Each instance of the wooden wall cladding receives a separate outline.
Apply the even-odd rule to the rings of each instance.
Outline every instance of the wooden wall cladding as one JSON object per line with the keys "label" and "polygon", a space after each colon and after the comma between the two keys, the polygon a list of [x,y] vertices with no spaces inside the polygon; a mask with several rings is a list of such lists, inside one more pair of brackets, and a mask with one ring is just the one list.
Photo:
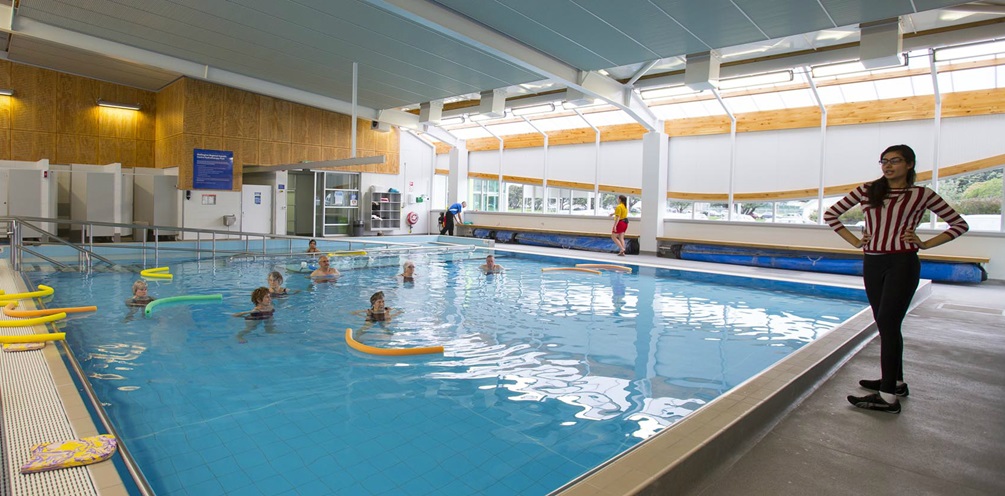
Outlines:
{"label": "wooden wall cladding", "polygon": [[[241,187],[240,173],[244,165],[273,165],[349,158],[351,154],[351,117],[333,112],[197,80],[182,78],[163,90],[157,96],[164,118],[157,122],[156,162],[158,167],[179,166],[179,184],[186,187],[191,185],[192,147],[233,151],[235,164],[234,190]],[[397,174],[399,170],[400,132],[396,129],[384,134],[372,131],[370,120],[358,119],[357,124],[357,157],[385,155],[385,163],[360,166],[341,170]]]}
{"label": "wooden wall cladding", "polygon": [[[157,101],[155,93],[6,61],[0,61],[0,86],[15,89],[14,97],[0,97],[0,140],[0,152],[5,159],[31,161],[46,159],[55,164],[85,163],[100,164],[119,162],[128,167],[153,167]],[[102,108],[97,106],[97,99],[141,105],[141,111]]]}
{"label": "wooden wall cladding", "polygon": [[[185,79],[179,79],[159,91],[156,96],[157,110],[155,129],[155,140],[162,140],[182,134],[184,130],[184,121]],[[157,153],[158,167],[164,167],[161,163],[162,157]]]}

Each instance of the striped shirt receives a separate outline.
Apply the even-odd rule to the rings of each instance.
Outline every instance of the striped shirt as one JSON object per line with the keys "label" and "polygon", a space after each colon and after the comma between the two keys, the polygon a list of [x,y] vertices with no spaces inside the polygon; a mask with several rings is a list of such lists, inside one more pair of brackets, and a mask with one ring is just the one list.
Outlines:
{"label": "striped shirt", "polygon": [[920,246],[902,240],[901,236],[907,229],[915,228],[919,225],[926,210],[930,210],[950,226],[944,233],[955,239],[969,230],[968,224],[942,197],[927,187],[917,186],[906,188],[891,188],[882,208],[871,207],[868,202],[868,184],[863,184],[849,193],[825,212],[824,221],[836,231],[844,226],[839,219],[840,215],[861,203],[865,218],[865,232],[872,233],[872,239],[863,247],[864,253],[883,253],[916,252]]}

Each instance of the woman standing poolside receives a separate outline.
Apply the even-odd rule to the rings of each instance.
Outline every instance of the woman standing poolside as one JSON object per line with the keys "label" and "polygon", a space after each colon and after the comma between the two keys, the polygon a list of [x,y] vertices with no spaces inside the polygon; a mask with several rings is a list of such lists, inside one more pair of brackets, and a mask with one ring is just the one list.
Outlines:
{"label": "woman standing poolside", "polygon": [[618,256],[625,256],[625,247],[624,234],[627,230],[628,226],[627,215],[628,217],[627,198],[625,195],[621,195],[617,198],[619,202],[611,216],[615,217],[615,222],[612,231],[611,237],[619,249]]}
{"label": "woman standing poolside", "polygon": [[[883,176],[852,191],[826,211],[823,219],[848,243],[864,250],[863,275],[865,288],[879,332],[881,349],[881,380],[859,380],[860,387],[878,392],[864,396],[849,395],[846,399],[856,407],[896,414],[902,410],[898,397],[908,397],[909,389],[903,378],[903,350],[902,323],[920,279],[920,265],[917,250],[932,248],[953,240],[968,231],[969,227],[963,218],[936,193],[928,188],[915,185],[915,152],[905,144],[887,147],[879,160]],[[915,231],[926,211],[931,211],[950,225],[947,230],[927,240],[921,240]],[[865,228],[860,239],[842,224],[838,217],[856,205],[861,205],[865,218]]]}

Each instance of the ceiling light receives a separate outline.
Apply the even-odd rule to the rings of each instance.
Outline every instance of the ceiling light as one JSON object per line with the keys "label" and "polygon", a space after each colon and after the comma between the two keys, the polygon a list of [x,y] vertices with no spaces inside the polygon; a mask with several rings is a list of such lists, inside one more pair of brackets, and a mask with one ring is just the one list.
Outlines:
{"label": "ceiling light", "polygon": [[906,66],[908,60],[902,55],[897,57],[902,61],[899,63],[882,67],[867,69],[861,61],[852,61],[816,66],[811,67],[811,74],[813,78],[818,78],[835,76],[870,71]]}
{"label": "ceiling light", "polygon": [[970,58],[1000,54],[1005,52],[1005,41],[991,41],[964,45],[934,49],[935,60],[940,62],[958,59]]}
{"label": "ceiling light", "polygon": [[791,82],[793,79],[793,72],[790,70],[758,74],[747,76],[719,80],[718,85],[718,89],[732,89],[744,87],[764,85]]}
{"label": "ceiling light", "polygon": [[685,85],[676,85],[674,86],[665,87],[654,89],[644,90],[640,92],[641,97],[646,100],[667,98],[677,96],[693,94],[697,93],[697,91]]}
{"label": "ceiling light", "polygon": [[549,104],[536,105],[512,109],[512,114],[516,116],[520,116],[534,114],[552,112],[555,110],[555,105],[551,103],[547,103]]}
{"label": "ceiling light", "polygon": [[13,96],[15,90],[11,89],[0,89],[0,95],[7,96]]}
{"label": "ceiling light", "polygon": [[506,113],[502,113],[504,114],[499,116],[494,116],[490,114],[469,114],[467,117],[468,120],[472,122],[479,122],[492,120],[499,119],[506,117]]}
{"label": "ceiling light", "polygon": [[103,107],[123,109],[130,110],[140,110],[141,106],[137,104],[120,103],[108,101],[101,99],[97,99],[97,105]]}
{"label": "ceiling light", "polygon": [[441,126],[457,125],[462,124],[466,121],[463,116],[458,116],[456,117],[447,118],[441,120],[438,125]]}
{"label": "ceiling light", "polygon": [[567,110],[571,110],[581,108],[591,107],[599,105],[603,103],[603,100],[597,99],[590,99],[586,101],[581,100],[571,101],[566,101],[562,103],[563,109]]}

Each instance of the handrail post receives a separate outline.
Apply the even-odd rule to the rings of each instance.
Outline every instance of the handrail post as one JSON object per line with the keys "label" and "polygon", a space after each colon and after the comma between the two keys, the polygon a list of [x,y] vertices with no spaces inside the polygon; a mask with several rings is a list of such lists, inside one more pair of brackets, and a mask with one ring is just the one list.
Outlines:
{"label": "handrail post", "polygon": [[154,244],[155,258],[154,267],[159,267],[159,228],[154,228]]}
{"label": "handrail post", "polygon": [[263,234],[263,255],[267,255],[267,234]]}
{"label": "handrail post", "polygon": [[142,263],[145,269],[146,265],[146,254],[147,232],[147,228],[143,227],[142,230]]}
{"label": "handrail post", "polygon": [[196,231],[197,237],[196,244],[197,256],[197,260],[201,261],[201,232]]}
{"label": "handrail post", "polygon": [[214,260],[216,257],[216,231],[212,232],[212,254]]}
{"label": "handrail post", "polygon": [[20,239],[19,228],[17,221],[13,219],[9,221],[7,235],[9,238],[11,254],[10,255],[10,259],[11,265],[15,271],[20,271],[21,267],[18,255],[20,251],[21,241]]}

